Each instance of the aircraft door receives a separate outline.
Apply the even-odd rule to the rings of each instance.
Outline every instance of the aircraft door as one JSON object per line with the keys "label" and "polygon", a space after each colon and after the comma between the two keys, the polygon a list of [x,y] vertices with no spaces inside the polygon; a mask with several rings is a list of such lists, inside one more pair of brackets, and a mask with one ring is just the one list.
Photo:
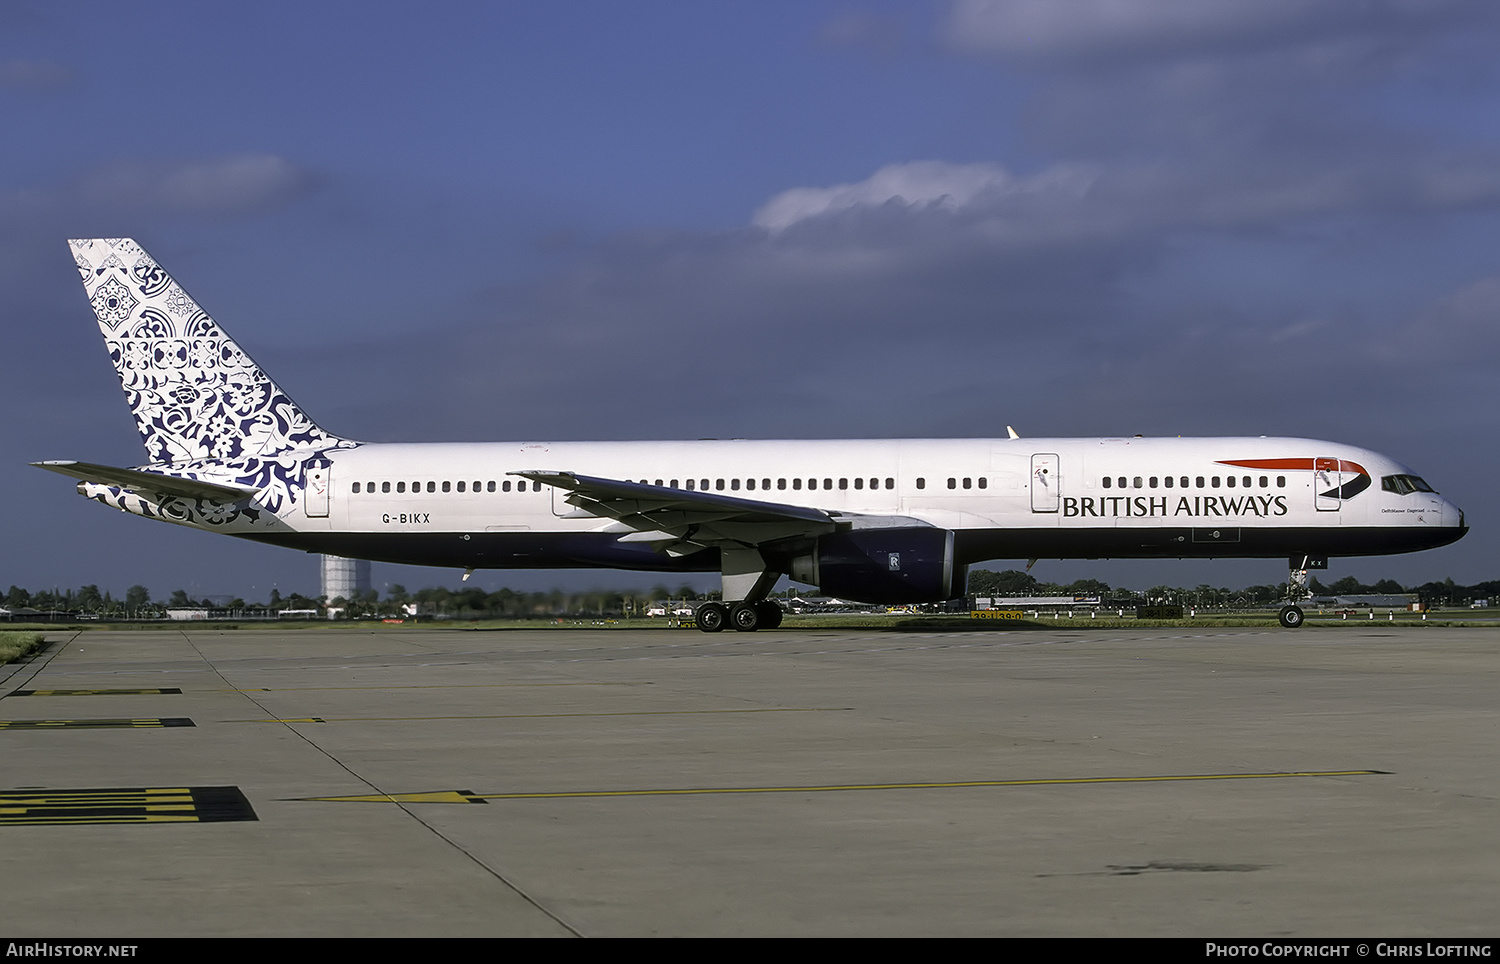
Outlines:
{"label": "aircraft door", "polygon": [[307,517],[328,517],[329,510],[330,463],[323,459],[315,459],[306,464],[304,474],[303,501]]}
{"label": "aircraft door", "polygon": [[1033,512],[1058,512],[1060,504],[1060,484],[1059,457],[1055,454],[1033,454],[1031,464],[1031,507]]}
{"label": "aircraft door", "polygon": [[1316,509],[1320,511],[1338,511],[1341,504],[1340,496],[1342,484],[1339,458],[1315,458],[1313,483]]}

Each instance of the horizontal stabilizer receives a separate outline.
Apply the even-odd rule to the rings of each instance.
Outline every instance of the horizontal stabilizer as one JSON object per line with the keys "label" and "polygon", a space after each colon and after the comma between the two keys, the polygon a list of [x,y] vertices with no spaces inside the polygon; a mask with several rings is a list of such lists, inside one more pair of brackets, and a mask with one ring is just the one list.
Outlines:
{"label": "horizontal stabilizer", "polygon": [[128,489],[135,492],[225,503],[239,502],[256,495],[259,491],[252,487],[210,482],[152,472],[73,461],[45,461],[32,464],[40,468],[74,478],[84,482]]}

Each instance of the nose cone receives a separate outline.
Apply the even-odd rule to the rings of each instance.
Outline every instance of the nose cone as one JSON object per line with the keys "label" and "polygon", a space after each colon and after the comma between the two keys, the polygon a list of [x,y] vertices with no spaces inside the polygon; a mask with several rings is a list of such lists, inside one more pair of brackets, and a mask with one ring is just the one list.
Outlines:
{"label": "nose cone", "polygon": [[1463,510],[1443,497],[1439,499],[1441,513],[1439,524],[1443,529],[1448,530],[1448,537],[1443,544],[1448,544],[1456,541],[1464,536],[1468,530]]}

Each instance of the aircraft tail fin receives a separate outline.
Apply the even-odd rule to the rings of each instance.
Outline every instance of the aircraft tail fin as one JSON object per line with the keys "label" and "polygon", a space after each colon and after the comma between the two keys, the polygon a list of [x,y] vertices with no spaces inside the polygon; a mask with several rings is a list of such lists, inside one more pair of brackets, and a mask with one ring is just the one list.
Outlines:
{"label": "aircraft tail fin", "polygon": [[262,459],[289,451],[342,443],[315,424],[138,244],[130,239],[87,239],[70,241],[79,272],[152,464],[172,464],[202,460],[225,461]]}

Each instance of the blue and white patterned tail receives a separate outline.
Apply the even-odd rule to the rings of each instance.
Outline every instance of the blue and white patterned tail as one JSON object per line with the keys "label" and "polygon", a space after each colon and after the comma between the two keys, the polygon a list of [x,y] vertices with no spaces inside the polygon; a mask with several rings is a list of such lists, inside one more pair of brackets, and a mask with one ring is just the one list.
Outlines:
{"label": "blue and white patterned tail", "polygon": [[165,465],[211,462],[247,464],[299,450],[311,450],[347,444],[317,426],[137,243],[129,239],[70,240],[82,280],[152,464]]}

